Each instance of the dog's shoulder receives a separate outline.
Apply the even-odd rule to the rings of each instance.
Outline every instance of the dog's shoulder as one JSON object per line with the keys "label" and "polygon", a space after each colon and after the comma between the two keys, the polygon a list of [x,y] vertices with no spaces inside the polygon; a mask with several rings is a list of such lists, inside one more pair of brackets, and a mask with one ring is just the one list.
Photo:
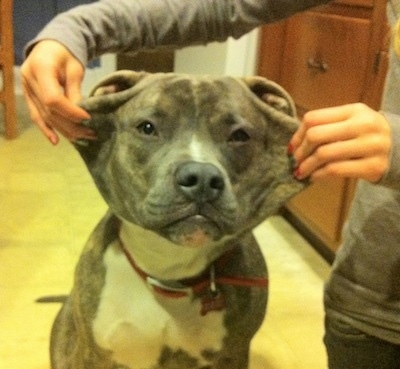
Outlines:
{"label": "dog's shoulder", "polygon": [[105,251],[108,245],[109,245],[117,239],[119,234],[119,230],[121,225],[121,221],[109,210],[107,212],[97,225],[91,234],[87,242],[82,254],[89,253],[93,255],[97,255],[101,258]]}
{"label": "dog's shoulder", "polygon": [[118,218],[110,212],[107,213],[95,228],[88,240],[80,257],[77,267],[75,277],[81,290],[85,290],[85,286],[89,288],[90,291],[98,290],[99,294],[104,283],[106,270],[103,261],[104,254],[109,245],[111,245],[118,237],[120,222]]}

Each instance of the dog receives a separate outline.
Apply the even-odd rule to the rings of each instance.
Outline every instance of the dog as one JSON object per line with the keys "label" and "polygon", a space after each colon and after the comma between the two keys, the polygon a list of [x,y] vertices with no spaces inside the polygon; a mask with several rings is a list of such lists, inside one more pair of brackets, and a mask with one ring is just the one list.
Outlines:
{"label": "dog", "polygon": [[250,341],[263,321],[266,310],[268,291],[267,268],[261,252],[252,234],[252,229],[269,216],[276,213],[289,198],[303,189],[306,184],[293,179],[291,164],[285,149],[298,124],[294,105],[289,95],[278,85],[261,77],[244,78],[197,76],[119,71],[101,81],[81,106],[91,114],[91,119],[83,123],[97,132],[97,141],[80,140],[74,143],[110,209],[92,233],[83,251],[76,269],[74,286],[53,323],[50,347],[52,369],[248,369]]}

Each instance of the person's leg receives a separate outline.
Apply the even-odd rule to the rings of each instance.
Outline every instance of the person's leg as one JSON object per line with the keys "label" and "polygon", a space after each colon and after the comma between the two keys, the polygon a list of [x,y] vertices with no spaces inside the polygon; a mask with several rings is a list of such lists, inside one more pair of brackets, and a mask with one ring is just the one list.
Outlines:
{"label": "person's leg", "polygon": [[400,369],[400,346],[396,345],[390,343],[368,335],[342,321],[334,319],[327,318],[325,322],[325,335],[324,340],[328,355],[328,369]]}
{"label": "person's leg", "polygon": [[396,345],[390,343],[368,335],[356,329],[341,321],[327,318],[325,325],[325,335],[324,340],[327,351],[329,369],[400,369],[400,346]]}

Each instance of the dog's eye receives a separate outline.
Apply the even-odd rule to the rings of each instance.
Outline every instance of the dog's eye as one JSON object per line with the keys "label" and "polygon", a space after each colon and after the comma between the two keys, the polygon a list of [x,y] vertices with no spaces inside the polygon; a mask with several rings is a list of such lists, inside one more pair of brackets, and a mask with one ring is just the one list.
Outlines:
{"label": "dog's eye", "polygon": [[148,121],[144,121],[137,126],[137,130],[141,133],[145,135],[153,136],[157,135],[157,132],[155,126],[152,122]]}
{"label": "dog's eye", "polygon": [[237,129],[230,134],[228,141],[231,142],[245,142],[249,140],[250,139],[250,135],[243,129]]}

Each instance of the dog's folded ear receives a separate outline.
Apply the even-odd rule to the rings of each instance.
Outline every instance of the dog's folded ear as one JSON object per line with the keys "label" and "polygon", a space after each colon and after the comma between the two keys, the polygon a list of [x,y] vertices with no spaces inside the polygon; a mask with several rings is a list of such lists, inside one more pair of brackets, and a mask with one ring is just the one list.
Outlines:
{"label": "dog's folded ear", "polygon": [[289,94],[281,86],[274,82],[258,76],[252,77],[246,77],[242,79],[248,86],[251,91],[256,95],[265,103],[270,106],[283,113],[291,116],[296,118],[296,110],[294,102]]}
{"label": "dog's folded ear", "polygon": [[[107,139],[115,128],[111,118],[108,114],[114,111],[125,102],[131,98],[134,93],[132,88],[142,80],[146,76],[146,72],[138,72],[123,70],[113,73],[99,82],[92,90],[88,98],[82,101],[80,106],[91,115],[91,119],[83,123],[95,131],[100,141]],[[77,143],[87,145],[90,143],[82,141]]]}
{"label": "dog's folded ear", "polygon": [[286,90],[278,84],[270,80],[257,76],[245,77],[242,80],[247,86],[253,94],[255,102],[269,119],[270,123],[268,128],[270,139],[274,140],[274,146],[278,147],[284,145],[285,152],[289,142],[299,125],[299,121],[297,117],[296,108],[295,104],[292,98]]}
{"label": "dog's folded ear", "polygon": [[92,118],[82,123],[96,132],[97,140],[94,141],[81,139],[74,142],[75,148],[79,151],[85,162],[91,161],[97,156],[105,141],[109,140],[115,130],[115,125],[113,113],[116,109],[132,97],[134,93],[134,86],[138,84],[148,73],[122,70],[111,74],[99,82],[92,90],[89,96],[81,102],[80,106],[91,115]]}
{"label": "dog's folded ear", "polygon": [[105,113],[113,110],[129,99],[131,95],[128,90],[134,86],[148,74],[145,72],[137,72],[126,70],[122,70],[111,74],[99,82],[91,91],[88,98],[82,102],[81,106],[90,113],[100,112]]}
{"label": "dog's folded ear", "polygon": [[308,181],[299,181],[293,177],[293,161],[287,153],[287,145],[300,124],[297,117],[295,104],[293,100],[286,90],[275,82],[268,80],[264,78],[255,76],[251,77],[242,78],[242,80],[254,95],[254,100],[261,111],[263,111],[268,120],[267,139],[267,144],[270,148],[270,163],[268,172],[264,175],[272,177],[268,181],[268,191],[266,191],[262,206],[260,208],[260,212],[266,217],[273,214],[292,197],[302,190],[309,184]]}
{"label": "dog's folded ear", "polygon": [[299,126],[299,121],[297,116],[295,103],[287,91],[278,84],[262,77],[255,76],[251,77],[246,77],[241,79],[252,93],[254,102],[269,120],[267,138],[276,148],[280,148],[280,151],[286,150],[290,140]]}

